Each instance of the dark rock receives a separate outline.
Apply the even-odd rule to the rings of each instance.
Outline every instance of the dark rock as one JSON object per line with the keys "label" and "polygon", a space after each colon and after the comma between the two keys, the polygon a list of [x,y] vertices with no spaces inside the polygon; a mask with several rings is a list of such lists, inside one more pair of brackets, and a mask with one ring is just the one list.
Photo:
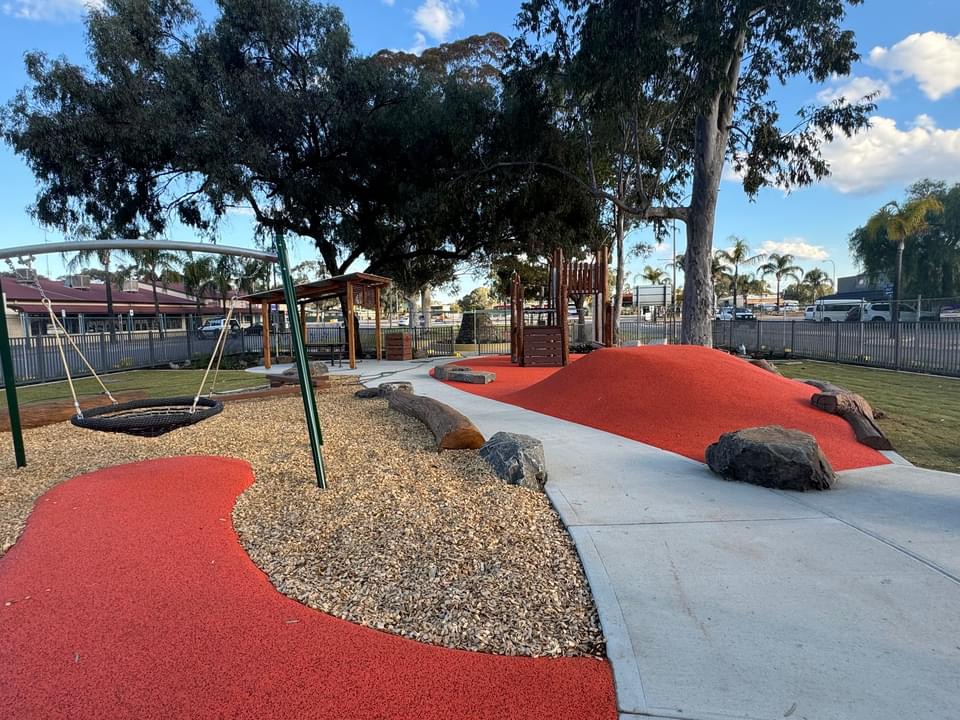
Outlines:
{"label": "dark rock", "polygon": [[763,426],[723,434],[718,441],[707,448],[706,459],[710,469],[728,479],[741,481],[765,487],[797,491],[829,489],[837,477],[814,437],[802,431],[775,426]]}
{"label": "dark rock", "polygon": [[403,381],[383,383],[374,388],[364,388],[354,393],[354,396],[358,398],[369,398],[384,397],[391,392],[413,392],[413,387],[411,383]]}
{"label": "dark rock", "polygon": [[450,363],[438,365],[434,368],[434,378],[440,380],[446,380],[451,379],[451,376],[455,374],[466,373],[472,372],[471,368]]}
{"label": "dark rock", "polygon": [[483,371],[477,371],[475,372],[458,372],[449,374],[447,379],[451,381],[472,384],[488,384],[493,382],[496,378],[495,373]]}
{"label": "dark rock", "polygon": [[501,479],[508,484],[519,485],[534,490],[542,491],[547,478],[547,473],[542,443],[537,439],[527,435],[502,432],[498,432],[487,441],[479,450],[480,456],[490,464]]}
{"label": "dark rock", "polygon": [[[323,376],[328,374],[328,369],[326,365],[323,361],[308,361],[308,366],[311,377]],[[282,375],[293,376],[298,376],[297,364],[293,364],[288,368],[283,371]]]}

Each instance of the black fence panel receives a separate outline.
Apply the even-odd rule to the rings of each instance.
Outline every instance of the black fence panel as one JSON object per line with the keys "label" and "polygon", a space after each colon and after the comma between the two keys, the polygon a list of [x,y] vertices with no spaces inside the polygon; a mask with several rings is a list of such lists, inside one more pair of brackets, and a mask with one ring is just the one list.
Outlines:
{"label": "black fence panel", "polygon": [[715,321],[713,327],[714,345],[720,348],[780,357],[792,357],[866,366],[960,377],[960,322],[828,322],[755,320],[751,321]]}

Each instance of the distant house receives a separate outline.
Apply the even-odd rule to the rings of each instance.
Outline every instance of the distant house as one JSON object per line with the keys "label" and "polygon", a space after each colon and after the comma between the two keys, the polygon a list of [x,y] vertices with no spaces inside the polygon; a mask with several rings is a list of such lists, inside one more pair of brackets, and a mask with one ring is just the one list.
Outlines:
{"label": "distant house", "polygon": [[[119,330],[141,331],[157,327],[152,285],[134,280],[125,282],[122,288],[113,287],[113,319],[107,314],[106,287],[102,282],[95,282],[85,275],[75,275],[62,280],[4,277],[0,278],[4,301],[4,313],[11,336],[36,336],[50,333],[49,319],[38,284],[51,302],[53,310],[70,333],[88,333],[108,330],[111,323]],[[164,327],[169,330],[183,330],[188,328],[188,317],[196,314],[196,300],[179,285],[158,286],[159,309]],[[201,307],[201,316],[214,316],[222,314],[220,302],[213,298],[205,298]]]}

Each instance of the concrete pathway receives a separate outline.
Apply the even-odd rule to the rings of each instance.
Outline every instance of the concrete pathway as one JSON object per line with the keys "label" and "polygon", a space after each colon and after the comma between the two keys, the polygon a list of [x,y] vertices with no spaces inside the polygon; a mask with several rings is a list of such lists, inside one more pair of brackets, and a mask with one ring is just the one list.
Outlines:
{"label": "concrete pathway", "polygon": [[358,369],[370,386],[386,380],[410,380],[418,393],[447,402],[468,415],[488,437],[500,429],[529,434],[543,440],[550,472],[547,492],[573,536],[597,602],[616,679],[619,710],[624,720],[637,716],[700,719],[943,720],[960,712],[960,476],[895,465],[844,472],[836,489],[819,495],[778,492],[717,479],[701,463],[620,437],[462,392],[428,377],[429,363],[367,363]]}

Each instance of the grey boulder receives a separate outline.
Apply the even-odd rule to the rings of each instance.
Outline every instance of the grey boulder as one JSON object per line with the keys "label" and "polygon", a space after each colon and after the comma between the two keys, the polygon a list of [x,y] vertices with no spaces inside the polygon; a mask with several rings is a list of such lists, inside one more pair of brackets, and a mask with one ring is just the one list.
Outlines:
{"label": "grey boulder", "polygon": [[480,456],[488,462],[500,478],[508,484],[523,486],[533,490],[542,491],[547,478],[547,474],[543,446],[539,440],[527,435],[504,432],[498,432],[487,441],[479,450]]}
{"label": "grey boulder", "polygon": [[[308,361],[308,366],[311,377],[315,377],[328,374],[328,369],[326,365],[323,361]],[[299,373],[296,364],[295,364],[285,370],[284,370],[282,374],[290,376],[295,376]]]}
{"label": "grey boulder", "polygon": [[799,491],[829,489],[837,477],[813,436],[802,431],[775,426],[762,426],[723,434],[717,442],[710,445],[706,451],[706,460],[710,469],[728,479],[741,481],[769,488]]}

